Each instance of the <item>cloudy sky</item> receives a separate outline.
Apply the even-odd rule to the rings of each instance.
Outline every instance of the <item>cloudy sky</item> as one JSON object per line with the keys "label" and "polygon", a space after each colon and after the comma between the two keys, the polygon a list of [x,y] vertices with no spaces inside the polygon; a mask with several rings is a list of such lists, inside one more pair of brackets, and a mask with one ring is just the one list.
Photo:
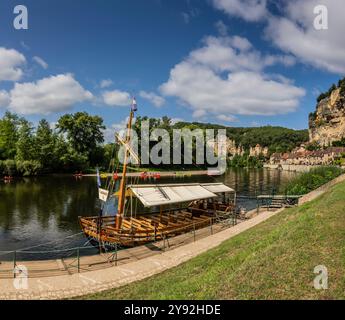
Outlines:
{"label": "cloudy sky", "polygon": [[[29,30],[15,30],[13,25],[15,1],[1,0],[0,5],[0,116],[7,110],[23,115],[34,123],[43,117],[54,123],[63,113],[81,110],[102,116],[108,128],[117,128],[127,116],[130,97],[134,95],[138,102],[140,115],[155,116],[167,115],[177,120],[212,122],[234,126],[280,125],[298,129],[307,127],[308,113],[314,110],[316,96],[345,75],[345,0],[277,0],[111,0],[24,0],[19,3],[26,5],[29,13]],[[314,26],[314,8],[322,3],[328,8],[328,30],[316,30]]]}

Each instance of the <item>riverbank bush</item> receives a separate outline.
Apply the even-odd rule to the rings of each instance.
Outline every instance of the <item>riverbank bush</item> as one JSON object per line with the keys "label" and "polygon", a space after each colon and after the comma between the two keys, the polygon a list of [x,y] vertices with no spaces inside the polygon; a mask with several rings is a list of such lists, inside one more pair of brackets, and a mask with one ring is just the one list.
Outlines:
{"label": "riverbank bush", "polygon": [[42,166],[40,162],[35,160],[31,161],[17,161],[16,164],[17,173],[22,176],[34,176],[40,173],[42,169]]}
{"label": "riverbank bush", "polygon": [[249,156],[249,154],[246,154],[242,156],[238,155],[235,155],[232,159],[228,159],[228,163],[227,161],[229,167],[240,168],[262,168],[265,161],[265,157],[261,156],[259,157]]}
{"label": "riverbank bush", "polygon": [[290,195],[303,195],[308,193],[316,189],[339,176],[344,172],[341,168],[333,166],[328,166],[326,167],[320,167],[312,169],[308,172],[302,174],[298,176],[289,182],[285,187],[285,194]]}
{"label": "riverbank bush", "polygon": [[7,160],[1,161],[0,159],[0,175],[9,176],[33,176],[37,175],[42,172],[40,171],[42,170],[42,166],[40,162],[35,160],[29,161],[28,160],[24,161]]}

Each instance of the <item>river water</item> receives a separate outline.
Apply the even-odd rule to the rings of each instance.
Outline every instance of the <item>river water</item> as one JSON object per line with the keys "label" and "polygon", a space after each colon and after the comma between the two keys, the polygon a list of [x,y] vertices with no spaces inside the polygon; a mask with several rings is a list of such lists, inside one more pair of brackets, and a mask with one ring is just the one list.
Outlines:
{"label": "river water", "polygon": [[[48,177],[26,178],[15,180],[8,184],[0,181],[0,261],[9,258],[10,254],[6,254],[2,251],[8,251],[26,249],[32,253],[23,254],[22,259],[53,258],[56,254],[42,254],[36,251],[57,250],[82,246],[87,242],[81,232],[78,221],[78,216],[84,216],[97,215],[99,204],[97,198],[98,194],[96,178],[92,177],[84,177],[80,180],[70,176],[46,176]],[[295,173],[275,170],[261,169],[231,169],[223,177],[180,177],[172,179],[161,179],[158,183],[203,182],[222,182],[236,190],[240,197],[253,197],[259,194],[270,194],[276,191],[296,174]],[[249,210],[255,207],[256,203],[255,199],[239,199],[239,204]]]}

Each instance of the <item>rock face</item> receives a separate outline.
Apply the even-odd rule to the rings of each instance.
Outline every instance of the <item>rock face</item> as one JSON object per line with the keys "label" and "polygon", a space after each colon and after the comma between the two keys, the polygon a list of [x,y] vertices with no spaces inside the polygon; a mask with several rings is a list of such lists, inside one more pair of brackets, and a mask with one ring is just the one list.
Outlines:
{"label": "rock face", "polygon": [[264,155],[262,156],[267,157],[269,153],[269,149],[266,147],[261,147],[258,143],[255,147],[251,147],[249,152],[250,156],[257,157],[261,155]]}
{"label": "rock face", "polygon": [[231,158],[236,155],[238,155],[243,156],[243,155],[245,152],[244,148],[241,145],[237,146],[236,145],[235,141],[228,138],[227,139],[227,151]]}
{"label": "rock face", "polygon": [[[230,159],[231,159],[236,155],[238,155],[243,156],[245,152],[244,148],[241,145],[237,146],[236,145],[235,141],[230,139],[227,136],[226,143],[226,152]],[[219,155],[218,154],[218,146],[216,141],[214,140],[209,140],[207,143],[210,147],[214,149],[215,154]]]}
{"label": "rock face", "polygon": [[330,97],[324,99],[319,102],[317,106],[316,112],[310,115],[309,120],[309,127],[310,143],[316,143],[323,147],[330,146],[334,141],[338,141],[345,137],[345,92],[339,88],[332,91]]}
{"label": "rock face", "polygon": [[[265,156],[263,157],[268,157],[269,153],[269,151],[268,147],[262,147],[262,146],[258,144],[254,147],[250,147],[250,149],[245,151],[245,148],[241,145],[237,146],[235,141],[227,137],[226,142],[226,152],[229,159],[233,159],[236,155],[242,156],[244,155],[246,151],[249,151],[249,155],[254,157]],[[209,140],[207,143],[210,147],[214,149],[215,154],[218,154],[218,147],[217,143],[213,140]]]}

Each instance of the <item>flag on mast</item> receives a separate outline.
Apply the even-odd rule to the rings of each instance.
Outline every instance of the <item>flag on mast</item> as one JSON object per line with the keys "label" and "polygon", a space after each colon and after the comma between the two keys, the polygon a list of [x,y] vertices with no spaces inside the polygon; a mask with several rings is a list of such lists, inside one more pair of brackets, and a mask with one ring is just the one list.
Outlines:
{"label": "flag on mast", "polygon": [[135,97],[133,97],[132,102],[132,111],[135,112],[137,111],[137,103]]}
{"label": "flag on mast", "polygon": [[98,187],[101,187],[101,181],[98,166],[96,169],[97,177],[97,181]]}

